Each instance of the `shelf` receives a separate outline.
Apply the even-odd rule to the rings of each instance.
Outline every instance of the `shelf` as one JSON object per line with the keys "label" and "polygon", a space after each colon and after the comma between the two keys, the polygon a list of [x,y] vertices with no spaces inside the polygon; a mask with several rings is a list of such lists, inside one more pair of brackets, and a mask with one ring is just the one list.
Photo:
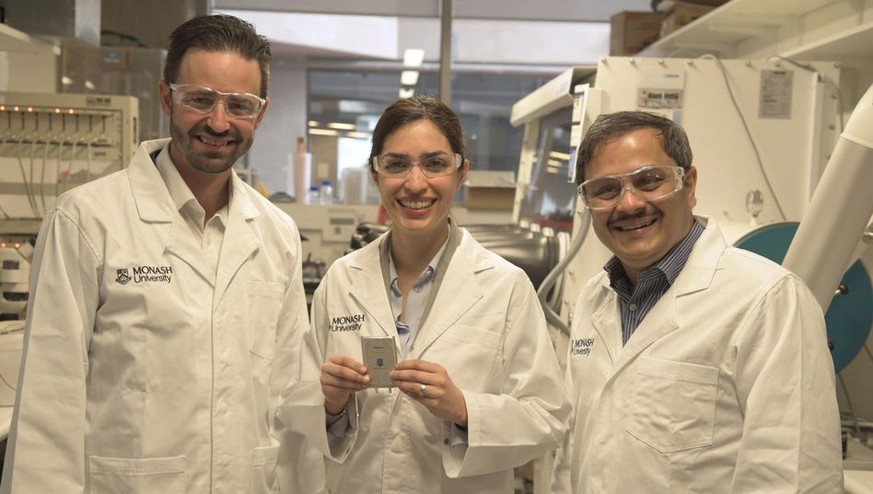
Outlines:
{"label": "shelf", "polygon": [[60,54],[60,47],[55,44],[39,39],[17,30],[5,24],[0,23],[0,51],[30,52],[39,53],[44,53],[58,55]]}
{"label": "shelf", "polygon": [[776,54],[810,60],[873,59],[873,22],[870,13],[865,13],[861,2],[848,2],[836,0],[731,0],[689,24],[657,41],[637,54],[646,57],[694,57],[708,52],[724,58],[765,58]]}
{"label": "shelf", "polygon": [[836,60],[859,59],[873,59],[873,21],[848,30],[799,47],[795,49],[786,51],[783,56],[800,59],[811,60]]}

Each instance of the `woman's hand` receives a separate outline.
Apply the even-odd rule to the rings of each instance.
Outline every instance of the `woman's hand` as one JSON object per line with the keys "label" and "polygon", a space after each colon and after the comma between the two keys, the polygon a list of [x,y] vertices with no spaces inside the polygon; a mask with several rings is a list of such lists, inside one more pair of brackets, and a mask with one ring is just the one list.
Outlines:
{"label": "woman's hand", "polygon": [[395,368],[390,374],[394,385],[412,399],[420,402],[434,415],[444,420],[450,421],[462,427],[467,427],[467,416],[466,403],[462,392],[453,382],[444,367],[429,361],[412,359],[399,362]]}
{"label": "woman's hand", "polygon": [[343,355],[332,355],[328,361],[321,366],[320,384],[325,398],[325,410],[328,415],[339,415],[346,405],[352,393],[366,389],[370,379],[367,373],[367,368],[361,363],[350,357]]}

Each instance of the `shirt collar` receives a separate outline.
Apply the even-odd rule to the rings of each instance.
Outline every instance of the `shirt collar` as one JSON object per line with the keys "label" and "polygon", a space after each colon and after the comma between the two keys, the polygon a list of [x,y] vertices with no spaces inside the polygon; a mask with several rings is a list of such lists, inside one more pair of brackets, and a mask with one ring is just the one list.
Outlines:
{"label": "shirt collar", "polygon": [[[426,285],[434,279],[437,266],[446,250],[448,242],[448,236],[441,248],[432,259],[412,287],[414,288]],[[388,248],[388,256],[391,282],[390,287],[394,296],[398,297],[402,295],[398,286],[398,277],[392,255]]]}
{"label": "shirt collar", "polygon": [[[664,276],[671,285],[679,275],[687,262],[694,245],[705,229],[699,219],[695,218],[687,235],[678,243],[660,260],[640,273],[640,278],[644,278],[659,275]],[[631,286],[628,277],[619,259],[614,255],[604,266],[610,280],[610,285],[614,288],[621,286]]]}
{"label": "shirt collar", "polygon": [[[189,208],[199,211],[201,216],[205,215],[205,212],[181,176],[172,159],[169,152],[170,144],[168,143],[157,155],[154,161],[159,172],[165,183],[177,211],[182,213],[184,209]],[[228,205],[220,209],[216,214],[223,225],[227,225],[227,217],[230,204],[233,200],[233,192],[232,179],[228,183],[229,199]]]}

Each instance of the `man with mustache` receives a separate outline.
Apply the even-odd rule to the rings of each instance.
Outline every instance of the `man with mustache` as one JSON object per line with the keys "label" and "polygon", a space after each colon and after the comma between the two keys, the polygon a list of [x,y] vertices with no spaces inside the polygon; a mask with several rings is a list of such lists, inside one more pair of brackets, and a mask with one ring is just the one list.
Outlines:
{"label": "man with mustache", "polygon": [[727,245],[714,219],[693,215],[698,174],[684,130],[669,119],[643,112],[619,112],[598,117],[582,140],[576,165],[580,201],[589,209],[597,238],[615,255],[579,293],[571,332],[566,377],[574,412],[569,435],[556,464],[552,491],[593,494],[626,493],[842,493],[840,425],[834,385],[834,369],[828,350],[822,310],[809,290],[794,274],[759,256]]}
{"label": "man with mustache", "polygon": [[22,369],[2,486],[6,493],[280,493],[278,474],[279,440],[285,430],[275,416],[281,389],[296,378],[300,337],[308,323],[301,273],[301,241],[295,222],[237,177],[231,166],[248,151],[268,104],[270,46],[250,24],[229,15],[194,17],[172,32],[163,79],[159,84],[162,108],[170,119],[173,138],[142,142],[127,169],[81,186],[61,196],[45,218],[36,245]]}

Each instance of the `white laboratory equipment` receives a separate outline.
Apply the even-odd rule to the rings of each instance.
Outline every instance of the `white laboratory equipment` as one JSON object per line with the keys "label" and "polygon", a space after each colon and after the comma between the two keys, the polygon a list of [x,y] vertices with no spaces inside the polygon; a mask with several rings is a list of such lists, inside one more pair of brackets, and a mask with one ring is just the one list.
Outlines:
{"label": "white laboratory equipment", "polygon": [[129,96],[7,92],[0,94],[0,209],[2,219],[40,219],[57,195],[75,186],[123,168],[131,157],[137,145],[138,110],[137,99]]}
{"label": "white laboratory equipment", "polygon": [[29,244],[17,242],[0,242],[0,320],[12,320],[23,319],[28,299],[28,282],[30,271],[30,260],[27,254],[32,251]]}

